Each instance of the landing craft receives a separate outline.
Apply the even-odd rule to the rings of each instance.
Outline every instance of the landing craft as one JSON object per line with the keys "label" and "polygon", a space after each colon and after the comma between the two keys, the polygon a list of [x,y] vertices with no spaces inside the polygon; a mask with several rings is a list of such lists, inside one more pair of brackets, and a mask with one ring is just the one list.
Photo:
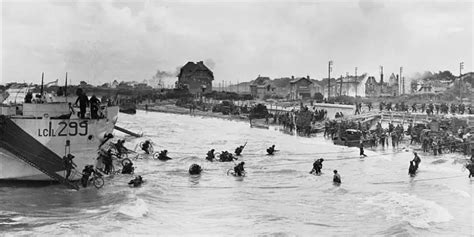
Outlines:
{"label": "landing craft", "polygon": [[[68,154],[74,154],[73,162],[77,165],[76,172],[72,172],[68,180],[80,180],[81,172],[86,165],[95,164],[98,148],[106,135],[112,133],[118,117],[118,106],[101,105],[99,119],[91,119],[89,107],[85,119],[78,118],[78,108],[73,108],[70,104],[75,101],[75,97],[47,95],[37,99],[31,103],[26,103],[22,100],[15,103],[8,99],[0,105],[0,180],[41,181],[47,181],[56,180],[74,189],[76,185],[65,180],[65,170],[62,157]],[[19,93],[8,93],[14,95]]]}

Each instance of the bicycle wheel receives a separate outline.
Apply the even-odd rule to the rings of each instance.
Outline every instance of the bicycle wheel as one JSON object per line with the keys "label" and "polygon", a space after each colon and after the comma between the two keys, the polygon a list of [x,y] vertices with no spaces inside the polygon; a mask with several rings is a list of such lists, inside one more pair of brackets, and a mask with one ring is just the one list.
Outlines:
{"label": "bicycle wheel", "polygon": [[156,151],[153,155],[154,160],[155,159],[158,159],[159,155],[158,151],[157,153]]}
{"label": "bicycle wheel", "polygon": [[121,161],[122,166],[126,166],[127,164],[131,163],[131,160],[128,158],[126,158]]}
{"label": "bicycle wheel", "polygon": [[93,185],[98,189],[102,188],[104,184],[104,179],[102,177],[96,176],[93,180]]}
{"label": "bicycle wheel", "polygon": [[121,153],[117,153],[117,158],[119,159],[123,159],[128,158],[128,152],[123,152]]}

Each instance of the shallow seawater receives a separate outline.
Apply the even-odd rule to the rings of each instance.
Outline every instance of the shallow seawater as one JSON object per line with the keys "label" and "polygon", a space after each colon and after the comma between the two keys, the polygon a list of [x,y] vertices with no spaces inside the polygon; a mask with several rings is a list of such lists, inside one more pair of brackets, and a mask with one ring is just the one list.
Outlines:
{"label": "shallow seawater", "polygon": [[[113,178],[107,178],[105,186],[101,189],[90,188],[72,191],[57,185],[30,188],[6,186],[0,187],[0,235],[97,235],[224,236],[366,236],[371,235],[420,236],[469,236],[474,234],[473,189],[474,181],[470,181],[461,163],[455,162],[466,158],[458,154],[449,154],[435,157],[420,153],[422,161],[417,176],[411,179],[407,173],[412,147],[366,149],[367,158],[359,159],[359,149],[334,145],[320,135],[311,138],[290,136],[272,127],[268,130],[250,128],[248,123],[207,118],[139,111],[135,116],[120,114],[119,125],[133,131],[144,131],[145,137],[136,139],[116,132],[116,137],[125,138],[127,147],[133,149],[140,142],[150,138],[154,143],[155,151],[167,149],[172,160],[165,162],[150,159],[140,154],[141,159],[135,160],[136,172],[144,177],[146,182],[141,188],[129,188],[127,182],[131,179],[131,175],[117,175]],[[219,152],[225,150],[232,151],[244,142],[248,142],[241,158],[246,164],[247,177],[239,178],[227,175],[227,170],[233,167],[233,163],[213,163],[205,161],[206,152],[212,148]],[[316,176],[308,174],[315,158],[325,158],[322,176]],[[186,171],[193,162],[199,164],[205,169],[200,176],[189,176]],[[332,184],[332,175],[334,169],[338,170],[342,178],[342,183],[339,187]],[[266,156],[266,148],[274,144],[279,151],[273,156]]]}

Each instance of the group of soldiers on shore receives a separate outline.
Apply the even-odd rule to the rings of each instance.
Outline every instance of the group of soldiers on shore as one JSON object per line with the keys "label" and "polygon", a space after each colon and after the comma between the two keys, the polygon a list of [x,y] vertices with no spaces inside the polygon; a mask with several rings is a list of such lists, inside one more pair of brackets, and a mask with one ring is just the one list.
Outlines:
{"label": "group of soldiers on shore", "polygon": [[369,124],[362,125],[361,123],[347,120],[335,121],[337,120],[325,121],[324,136],[333,139],[337,136],[338,138],[342,132],[348,129],[355,129],[361,131],[361,138],[366,146],[375,147],[379,145],[383,147],[389,146],[389,139],[391,142],[392,147],[398,147],[399,143],[403,140],[405,136],[410,136],[410,144],[420,144],[423,152],[433,152],[433,155],[444,154],[442,153],[462,151],[464,155],[468,154],[470,146],[470,131],[462,127],[454,134],[448,130],[441,129],[437,132],[432,132],[424,126],[419,126],[413,127],[413,125],[409,124],[406,132],[403,126],[399,124],[395,126],[393,123],[389,123],[387,128],[382,128],[380,121],[376,124],[375,129],[371,130]]}
{"label": "group of soldiers on shore", "polygon": [[327,115],[327,110],[323,109],[319,110],[315,108],[311,111],[309,109],[306,105],[305,107],[303,107],[299,110],[293,110],[290,112],[284,112],[272,114],[269,116],[273,118],[273,124],[283,125],[283,128],[287,129],[291,131],[295,128],[295,122],[300,119],[298,119],[298,115],[302,115],[302,113],[308,113],[310,116],[308,123],[313,124],[319,121],[326,119]]}
{"label": "group of soldiers on shore", "polygon": [[[379,111],[389,111],[410,112],[417,113],[415,112],[427,113],[428,115],[439,114],[474,114],[474,110],[471,107],[471,105],[465,105],[462,103],[457,104],[455,103],[447,104],[449,103],[422,103],[420,104],[414,103],[410,106],[404,102],[399,103],[395,103],[383,101],[379,103]],[[362,103],[356,103],[356,110],[355,114],[359,114],[362,107]],[[371,111],[373,107],[371,101],[366,104],[368,111]]]}
{"label": "group of soldiers on shore", "polygon": [[410,143],[414,141],[421,144],[422,152],[428,152],[432,151],[434,156],[435,155],[451,152],[450,153],[459,151],[463,152],[464,156],[468,154],[470,146],[470,132],[466,129],[460,128],[456,134],[452,134],[451,132],[445,130],[441,130],[433,133],[427,132],[417,135],[412,131],[412,139]]}
{"label": "group of soldiers on shore", "polygon": [[300,110],[293,110],[290,112],[285,112],[277,113],[270,116],[273,118],[273,124],[277,124],[283,126],[284,129],[293,132],[296,124],[296,132],[308,135],[312,132],[311,129],[311,125],[314,125],[317,121],[321,121],[327,118],[327,110],[322,109],[318,110],[314,106],[312,111],[306,106],[300,108]]}
{"label": "group of soldiers on shore", "polygon": [[369,142],[368,141],[368,145],[373,146],[377,146],[377,144],[379,144],[383,147],[385,147],[385,145],[389,146],[389,137],[391,140],[392,147],[398,147],[398,146],[400,142],[404,137],[404,127],[399,124],[395,126],[392,122],[388,124],[388,128],[384,129],[381,124],[381,122],[377,123],[375,131],[371,131],[369,130],[366,134],[366,138]]}
{"label": "group of soldiers on shore", "polygon": [[343,120],[338,122],[334,120],[325,122],[324,136],[333,139],[337,134],[339,137],[341,132],[350,129],[355,129],[361,131],[361,140],[363,140],[366,145],[372,147],[376,146],[381,145],[382,147],[389,146],[389,138],[391,138],[391,142],[393,147],[398,147],[399,143],[403,138],[405,132],[403,127],[399,124],[395,126],[393,123],[389,123],[388,128],[383,129],[380,121],[376,126],[375,130],[370,130],[370,125],[368,124],[362,125],[361,122],[347,121]]}

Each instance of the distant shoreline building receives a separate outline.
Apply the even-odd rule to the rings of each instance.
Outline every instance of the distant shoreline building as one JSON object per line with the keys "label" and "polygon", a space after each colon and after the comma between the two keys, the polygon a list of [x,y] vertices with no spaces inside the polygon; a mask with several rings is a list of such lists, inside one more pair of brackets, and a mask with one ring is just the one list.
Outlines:
{"label": "distant shoreline building", "polygon": [[212,92],[212,82],[214,79],[213,72],[209,68],[204,65],[203,61],[196,62],[198,63],[190,62],[186,63],[180,70],[177,83],[182,86],[186,86],[191,93],[195,94],[207,92]]}
{"label": "distant shoreline building", "polygon": [[381,72],[380,77],[380,82],[376,81],[375,77],[372,76],[368,77],[368,78],[365,84],[365,93],[366,97],[392,96],[399,96],[400,92],[399,83],[399,76],[392,73],[389,79],[389,82],[384,82],[383,77],[384,76]]}
{"label": "distant shoreline building", "polygon": [[249,86],[250,88],[250,94],[254,97],[261,99],[264,99],[265,96],[270,95],[268,96],[275,95],[275,87],[272,83],[270,78],[268,77],[263,77],[259,75]]}
{"label": "distant shoreline building", "polygon": [[305,99],[311,98],[312,96],[312,87],[313,83],[310,79],[308,75],[307,77],[297,78],[299,79],[294,79],[290,81],[290,100]]}
{"label": "distant shoreline building", "polygon": [[119,82],[116,80],[114,80],[110,86],[112,88],[117,88],[119,86]]}
{"label": "distant shoreline building", "polygon": [[252,80],[248,87],[250,89],[250,93],[253,97],[263,99],[268,97],[277,98],[286,98],[291,100],[306,99],[313,98],[316,93],[322,93],[324,89],[323,88],[319,81],[310,78],[309,76],[296,78],[294,76],[288,77],[276,78],[272,80],[271,78],[262,76],[259,75],[255,80]]}
{"label": "distant shoreline building", "polygon": [[[347,76],[343,77],[342,76],[335,81],[335,87],[336,85],[335,91],[334,96],[340,96],[365,97],[365,87],[364,80],[366,80],[366,74],[363,74],[359,76],[345,75]],[[327,95],[327,91],[326,89],[326,93]]]}

